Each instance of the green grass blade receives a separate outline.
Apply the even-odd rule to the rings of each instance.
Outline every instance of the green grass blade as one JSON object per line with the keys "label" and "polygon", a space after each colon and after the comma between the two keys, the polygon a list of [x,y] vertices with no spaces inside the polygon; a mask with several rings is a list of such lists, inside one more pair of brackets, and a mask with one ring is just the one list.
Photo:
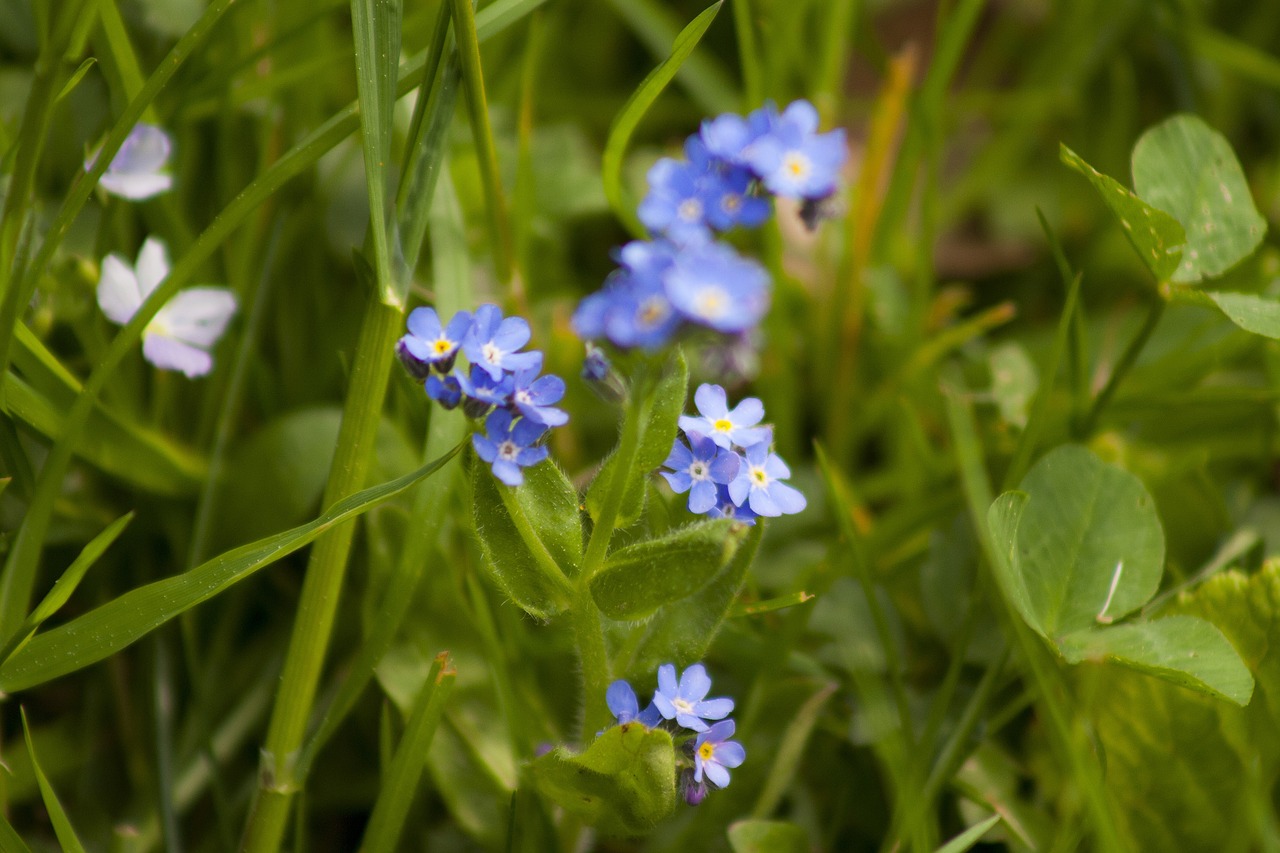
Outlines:
{"label": "green grass blade", "polygon": [[462,445],[444,456],[400,478],[361,491],[340,501],[312,521],[276,535],[228,551],[187,572],[137,588],[64,625],[33,638],[30,643],[0,667],[0,690],[11,692],[26,689],[100,661],[140,639],[179,614],[211,598],[264,567],[302,548],[325,532],[398,495],[445,465]]}
{"label": "green grass blade", "polygon": [[477,24],[471,0],[449,0],[451,9],[473,138],[476,148],[489,218],[495,271],[499,281],[505,284],[512,281],[512,242],[495,145],[489,117],[480,57]]}
{"label": "green grass blade", "polygon": [[89,57],[82,62],[72,74],[59,92],[55,99],[56,102],[60,102],[70,94],[81,81],[88,71],[98,63],[95,57]]}
{"label": "green grass blade", "polygon": [[404,734],[382,779],[381,790],[377,799],[360,849],[366,851],[386,851],[395,849],[424,768],[431,741],[441,720],[446,702],[456,679],[456,672],[449,660],[449,652],[441,652],[435,659],[428,676],[414,703]]}
{"label": "green grass blade", "polygon": [[[703,113],[714,114],[733,110],[739,107],[740,95],[730,73],[709,55],[691,56],[678,73],[679,81]],[[677,36],[681,25],[679,18],[665,5],[650,0],[610,0],[611,4],[653,56],[660,59]]]}
{"label": "green grass blade", "polygon": [[549,0],[495,0],[476,14],[476,28],[478,40],[482,42],[497,32],[515,23],[545,4]]}
{"label": "green grass blade", "polygon": [[402,0],[351,0],[357,87],[361,109],[361,135],[369,209],[369,236],[371,241],[379,296],[384,303],[404,312],[408,281],[395,282],[392,274],[391,257],[399,248],[390,246],[390,234],[387,224],[387,165],[390,161],[393,113],[401,38]]}
{"label": "green grass blade", "polygon": [[132,520],[135,514],[131,512],[117,519],[89,542],[28,617],[21,628],[11,637],[7,639],[0,653],[0,667],[36,632],[42,623],[62,608],[78,586],[87,571],[118,537]]}
{"label": "green grass blade", "polygon": [[832,683],[823,686],[801,706],[784,730],[771,767],[766,776],[767,781],[757,800],[752,812],[752,817],[761,818],[772,815],[794,780],[807,745],[817,723],[821,712],[826,703],[837,692],[838,684]]}
{"label": "green grass blade", "polygon": [[0,849],[8,853],[31,853],[30,849],[14,829],[5,816],[0,815]]}
{"label": "green grass blade", "polygon": [[59,843],[65,853],[84,853],[84,848],[71,825],[70,821],[55,792],[39,765],[24,709],[20,709],[25,740],[32,769],[40,789],[42,800]]}
{"label": "green grass blade", "polygon": [[964,853],[972,847],[991,829],[1002,819],[998,813],[970,827],[950,840],[938,849],[937,853]]}
{"label": "green grass blade", "polygon": [[606,196],[615,214],[635,236],[642,239],[647,237],[647,232],[636,216],[634,202],[628,198],[622,183],[623,159],[631,137],[644,115],[690,56],[720,10],[724,0],[720,0],[707,8],[683,29],[675,39],[668,57],[646,77],[629,99],[614,121],[602,156],[602,177]]}

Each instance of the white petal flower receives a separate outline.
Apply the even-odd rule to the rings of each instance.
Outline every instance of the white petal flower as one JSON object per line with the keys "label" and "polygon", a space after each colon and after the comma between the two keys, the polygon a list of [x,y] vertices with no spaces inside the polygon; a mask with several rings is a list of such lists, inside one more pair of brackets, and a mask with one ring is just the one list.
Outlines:
{"label": "white petal flower", "polygon": [[[212,368],[212,358],[208,351],[222,335],[237,306],[234,294],[226,288],[196,287],[181,291],[162,307],[148,324],[143,333],[143,354],[146,359],[161,369],[177,370],[192,378],[207,374]],[[131,267],[126,260],[114,253],[104,258],[98,290],[98,302],[107,318],[120,325],[129,322],[147,297],[169,275],[169,263],[164,243],[149,237],[140,250],[136,265]]]}
{"label": "white petal flower", "polygon": [[[163,172],[171,153],[172,145],[170,138],[161,128],[150,124],[140,123],[133,128],[99,181],[99,185],[108,193],[131,200],[140,200],[149,198],[169,190],[172,185],[172,176]],[[91,168],[96,159],[96,154],[85,163],[86,170]]]}

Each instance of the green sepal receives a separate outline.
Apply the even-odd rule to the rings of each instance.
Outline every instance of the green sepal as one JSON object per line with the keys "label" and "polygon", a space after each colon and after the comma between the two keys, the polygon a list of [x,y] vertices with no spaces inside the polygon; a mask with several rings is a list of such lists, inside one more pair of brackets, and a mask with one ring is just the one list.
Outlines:
{"label": "green sepal", "polygon": [[673,811],[676,805],[674,744],[669,733],[633,722],[607,729],[580,755],[560,747],[536,759],[530,766],[535,784],[544,796],[605,834],[623,836],[645,835]]}
{"label": "green sepal", "polygon": [[531,615],[545,620],[569,606],[573,590],[568,578],[576,574],[582,559],[582,525],[576,492],[558,466],[548,460],[524,469],[524,483],[518,487],[509,487],[496,480],[488,465],[472,459],[471,474],[475,525],[482,552],[500,587],[514,602]]}
{"label": "green sepal", "polygon": [[611,618],[621,620],[639,620],[648,617],[664,605],[691,595],[714,578],[732,557],[746,533],[746,527],[729,519],[714,519],[687,525],[665,535],[621,548],[610,555],[601,571],[591,581],[591,593],[602,613]]}
{"label": "green sepal", "polygon": [[[641,517],[645,504],[645,485],[647,476],[664,462],[670,453],[675,440],[679,416],[683,411],[687,393],[688,369],[683,354],[677,353],[675,358],[665,367],[648,402],[648,415],[642,418],[642,430],[635,461],[615,524],[619,529],[629,526]],[[612,479],[618,467],[616,451],[608,457],[588,489],[585,502],[587,509],[593,520],[598,518]],[[646,401],[638,401],[641,406]]]}

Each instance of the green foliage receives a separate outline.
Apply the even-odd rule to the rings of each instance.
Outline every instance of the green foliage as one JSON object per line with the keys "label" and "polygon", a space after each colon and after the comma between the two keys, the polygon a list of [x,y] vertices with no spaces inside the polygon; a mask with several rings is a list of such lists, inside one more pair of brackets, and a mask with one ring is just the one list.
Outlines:
{"label": "green foliage", "polygon": [[554,802],[609,835],[633,836],[648,832],[675,808],[675,779],[674,748],[669,732],[636,724],[625,724],[608,729],[579,755],[559,747],[531,763],[533,777],[540,790]]}
{"label": "green foliage", "polygon": [[1132,165],[1135,190],[1150,204],[1172,215],[1181,223],[1187,239],[1181,262],[1170,279],[1175,282],[1194,282],[1222,275],[1258,248],[1267,225],[1254,206],[1251,191],[1229,141],[1194,115],[1176,115],[1146,131],[1133,147]]}
{"label": "green foliage", "polygon": [[734,853],[802,853],[810,849],[807,837],[801,827],[784,821],[752,820],[744,820],[731,825],[728,830],[728,838]]}
{"label": "green foliage", "polygon": [[733,556],[747,529],[726,518],[687,525],[670,533],[615,550],[608,557],[602,570],[591,579],[591,592],[602,613],[614,620],[639,620],[649,617],[662,606],[689,596],[712,580]]}
{"label": "green foliage", "polygon": [[496,481],[488,467],[477,462],[470,467],[476,530],[486,562],[502,590],[525,611],[539,618],[546,618],[566,608],[572,591],[568,578],[577,573],[582,556],[582,533],[577,494],[554,462],[543,462],[525,471],[525,484],[513,490]]}
{"label": "green foliage", "polygon": [[1023,479],[1019,492],[1003,494],[992,506],[987,520],[998,558],[997,577],[1010,605],[1069,662],[1106,659],[1245,706],[1253,693],[1253,679],[1232,647],[1213,624],[1191,616],[1111,626],[1113,622],[1145,604],[1155,593],[1164,569],[1164,539],[1154,502],[1140,481],[1124,470],[1108,465],[1081,446],[1064,445],[1047,454]]}

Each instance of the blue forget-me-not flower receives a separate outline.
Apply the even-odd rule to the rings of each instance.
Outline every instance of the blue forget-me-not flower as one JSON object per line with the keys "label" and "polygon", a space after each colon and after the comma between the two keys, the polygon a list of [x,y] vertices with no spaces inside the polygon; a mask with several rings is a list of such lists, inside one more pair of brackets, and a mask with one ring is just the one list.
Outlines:
{"label": "blue forget-me-not flower", "polygon": [[726,698],[704,699],[711,688],[711,680],[702,664],[693,664],[686,669],[677,682],[675,666],[671,664],[663,664],[658,671],[658,687],[653,700],[659,711],[665,719],[675,719],[679,725],[697,732],[707,731],[708,726],[705,720],[719,720],[731,713],[734,706],[733,700]]}
{"label": "blue forget-me-not flower", "polygon": [[726,486],[736,478],[741,464],[741,458],[733,451],[719,447],[709,438],[698,432],[686,432],[689,448],[677,439],[663,465],[672,470],[661,472],[676,493],[689,492],[688,507],[690,511],[698,514],[710,512],[716,505],[718,493],[717,486]]}
{"label": "blue forget-me-not flower", "polygon": [[485,422],[486,432],[473,434],[472,441],[478,456],[486,462],[490,463],[495,476],[507,485],[516,486],[523,484],[523,473],[521,469],[536,464],[548,456],[547,447],[535,444],[548,429],[545,425],[535,423],[525,418],[514,419],[508,410],[499,408],[490,413]]}
{"label": "blue forget-me-not flower", "polygon": [[715,724],[697,736],[694,747],[695,770],[694,782],[702,782],[704,777],[718,788],[725,788],[730,782],[729,769],[739,767],[746,758],[745,749],[738,742],[730,740],[736,730],[734,720],[724,720]]}
{"label": "blue forget-me-not flower", "polygon": [[606,705],[620,725],[635,721],[649,727],[657,726],[663,718],[653,701],[641,712],[635,691],[628,682],[620,679],[611,683],[606,692]]}

